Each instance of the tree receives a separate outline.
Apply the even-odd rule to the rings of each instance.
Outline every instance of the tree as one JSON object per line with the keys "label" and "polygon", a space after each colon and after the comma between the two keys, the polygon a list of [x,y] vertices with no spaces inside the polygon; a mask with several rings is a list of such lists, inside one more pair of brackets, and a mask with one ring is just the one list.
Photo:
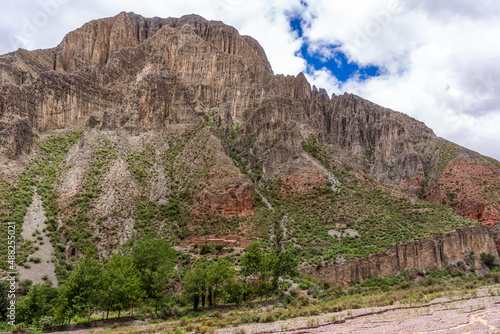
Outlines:
{"label": "tree", "polygon": [[58,298],[58,290],[46,283],[44,284],[37,284],[29,291],[27,295],[19,299],[16,305],[16,315],[19,321],[24,322],[27,324],[33,324],[44,316],[49,316],[52,312],[52,306]]}
{"label": "tree", "polygon": [[137,304],[139,300],[143,297],[144,293],[141,287],[140,275],[134,264],[132,257],[129,255],[124,256],[120,254],[114,254],[104,268],[101,284],[100,304],[103,309],[107,311],[107,317],[110,311],[118,311],[120,316],[121,311],[129,309]]}
{"label": "tree", "polygon": [[189,296],[193,303],[193,307],[195,311],[198,310],[199,303],[201,298],[202,306],[206,305],[205,304],[205,298],[208,286],[208,276],[207,263],[204,261],[200,261],[196,266],[185,274],[183,281],[183,292]]}
{"label": "tree", "polygon": [[221,298],[223,299],[225,303],[232,303],[239,304],[241,303],[245,287],[245,285],[233,278],[227,281],[221,294]]}
{"label": "tree", "polygon": [[226,285],[230,285],[234,282],[235,272],[233,266],[231,262],[224,258],[219,258],[216,262],[209,267],[207,278],[208,283],[208,287],[209,305],[217,304],[219,297]]}
{"label": "tree", "polygon": [[183,292],[189,296],[193,303],[194,310],[197,310],[201,299],[202,306],[205,306],[205,300],[207,299],[210,306],[218,303],[219,299],[232,300],[236,300],[241,299],[242,289],[240,284],[235,281],[236,274],[231,262],[224,258],[220,258],[214,263],[208,263],[205,261],[199,261],[194,268],[186,273],[183,280]]}
{"label": "tree", "polygon": [[175,273],[174,269],[177,257],[176,251],[167,243],[161,239],[147,239],[139,241],[133,248],[131,252],[134,264],[139,272],[141,281],[141,286],[147,297],[152,301],[155,308],[156,314],[166,297],[166,291],[170,288]]}
{"label": "tree", "polygon": [[56,317],[60,319],[68,319],[68,324],[75,315],[90,317],[95,309],[99,299],[99,293],[101,284],[102,264],[97,261],[97,259],[85,256],[80,260],[76,269],[70,276],[64,285],[60,287],[60,291],[56,306]]}
{"label": "tree", "polygon": [[299,275],[298,268],[299,263],[297,257],[297,253],[295,249],[291,248],[287,248],[286,250],[278,253],[276,263],[275,261],[273,276],[277,279],[282,278],[281,291],[283,291],[285,279],[286,276],[295,277]]}
{"label": "tree", "polygon": [[255,241],[247,248],[245,253],[241,259],[242,270],[241,268],[242,273],[246,276],[258,275],[260,272],[263,259],[263,255],[260,247],[260,243],[257,241]]}
{"label": "tree", "polygon": [[270,297],[277,289],[277,279],[272,280],[277,264],[278,257],[277,256],[277,251],[273,249],[268,253],[263,256],[260,267],[258,278],[259,280],[257,290],[257,295],[262,296],[260,297],[266,296],[266,298]]}
{"label": "tree", "polygon": [[249,246],[246,252],[242,257],[241,261],[242,267],[242,273],[247,276],[254,276],[258,278],[256,290],[256,294],[260,296],[268,296],[276,291],[279,279],[281,278],[281,289],[283,289],[286,276],[294,277],[298,275],[298,263],[296,251],[292,248],[288,248],[284,251],[279,252],[273,249],[265,255],[260,248],[260,244],[256,241]]}

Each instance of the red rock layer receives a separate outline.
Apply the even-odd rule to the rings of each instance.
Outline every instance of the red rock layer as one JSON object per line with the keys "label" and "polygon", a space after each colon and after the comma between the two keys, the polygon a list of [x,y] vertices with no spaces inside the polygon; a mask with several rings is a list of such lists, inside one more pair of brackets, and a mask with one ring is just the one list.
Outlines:
{"label": "red rock layer", "polygon": [[234,185],[230,188],[220,192],[213,192],[207,188],[201,191],[199,195],[200,199],[191,209],[191,212],[197,215],[214,214],[226,216],[244,216],[249,214],[253,214],[255,206],[254,189],[253,185],[250,183],[242,183]]}
{"label": "red rock layer", "polygon": [[444,204],[454,207],[458,213],[465,217],[476,220],[491,228],[493,228],[500,220],[500,176],[500,170],[490,163],[476,159],[455,159],[446,167],[436,183],[434,187],[426,199],[432,202]]}
{"label": "red rock layer", "polygon": [[282,183],[286,189],[295,192],[307,193],[312,191],[316,188],[324,187],[327,183],[327,179],[325,177],[321,172],[314,168],[304,168],[292,167],[287,169],[281,179]]}

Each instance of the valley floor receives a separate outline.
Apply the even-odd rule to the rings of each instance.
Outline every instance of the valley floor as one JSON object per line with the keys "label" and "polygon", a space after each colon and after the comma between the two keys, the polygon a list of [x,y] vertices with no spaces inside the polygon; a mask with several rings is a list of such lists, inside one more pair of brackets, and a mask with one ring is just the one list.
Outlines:
{"label": "valley floor", "polygon": [[[476,334],[493,333],[500,333],[500,285],[480,288],[471,296],[463,298],[444,298],[436,299],[427,304],[419,305],[395,305],[384,307],[368,308],[325,314],[313,317],[303,317],[269,323],[259,323],[218,329],[210,333],[231,334],[282,333],[295,334],[318,333],[364,333],[368,334],[411,333],[419,334],[436,333],[457,334],[472,333]],[[71,334],[85,334],[98,332],[103,334],[114,333],[172,333],[179,326],[179,321],[167,323],[146,325],[138,321],[126,327],[83,330],[75,331]]]}
{"label": "valley floor", "polygon": [[374,315],[364,315],[368,310],[360,310],[343,323],[327,325],[305,330],[295,329],[285,332],[289,333],[368,333],[372,334],[407,333],[423,334],[428,333],[500,333],[500,298],[492,296],[465,301],[459,301],[447,304],[441,304],[415,309],[401,309]]}

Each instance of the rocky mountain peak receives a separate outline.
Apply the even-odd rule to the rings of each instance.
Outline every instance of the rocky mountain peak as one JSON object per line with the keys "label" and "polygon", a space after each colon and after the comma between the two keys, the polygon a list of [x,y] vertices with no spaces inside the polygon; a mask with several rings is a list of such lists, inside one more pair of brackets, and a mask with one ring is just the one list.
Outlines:
{"label": "rocky mountain peak", "polygon": [[133,13],[122,12],[110,18],[95,20],[85,24],[80,28],[66,35],[62,42],[56,49],[56,58],[55,69],[68,72],[79,70],[86,66],[101,66],[106,64],[111,55],[124,48],[133,48],[143,43],[154,35],[164,27],[179,30],[187,25],[204,40],[210,43],[223,52],[244,58],[247,64],[254,65],[260,61],[267,70],[271,71],[271,67],[262,48],[255,40],[247,36],[240,36],[237,30],[218,21],[209,21],[198,15],[187,15],[180,18],[172,18],[164,19],[156,17],[152,18],[146,18]]}

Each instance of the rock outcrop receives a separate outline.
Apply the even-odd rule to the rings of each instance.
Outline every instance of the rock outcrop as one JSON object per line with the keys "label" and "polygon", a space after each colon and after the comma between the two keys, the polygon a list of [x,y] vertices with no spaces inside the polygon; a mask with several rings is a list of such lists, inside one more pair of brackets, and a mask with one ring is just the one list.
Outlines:
{"label": "rock outcrop", "polygon": [[430,201],[449,205],[455,208],[462,216],[479,221],[492,229],[500,220],[500,170],[493,164],[482,158],[474,152],[464,151],[455,158],[447,165],[432,189],[426,199]]}
{"label": "rock outcrop", "polygon": [[349,260],[339,264],[322,266],[311,266],[300,269],[303,274],[334,284],[342,284],[362,281],[377,276],[394,276],[403,270],[412,269],[426,270],[433,268],[441,270],[460,261],[475,270],[482,270],[487,269],[480,259],[480,253],[493,254],[497,263],[499,259],[495,242],[489,229],[483,225],[478,227],[460,228],[454,231],[427,239],[404,244],[397,245],[384,253],[371,254],[368,258],[360,258]]}

